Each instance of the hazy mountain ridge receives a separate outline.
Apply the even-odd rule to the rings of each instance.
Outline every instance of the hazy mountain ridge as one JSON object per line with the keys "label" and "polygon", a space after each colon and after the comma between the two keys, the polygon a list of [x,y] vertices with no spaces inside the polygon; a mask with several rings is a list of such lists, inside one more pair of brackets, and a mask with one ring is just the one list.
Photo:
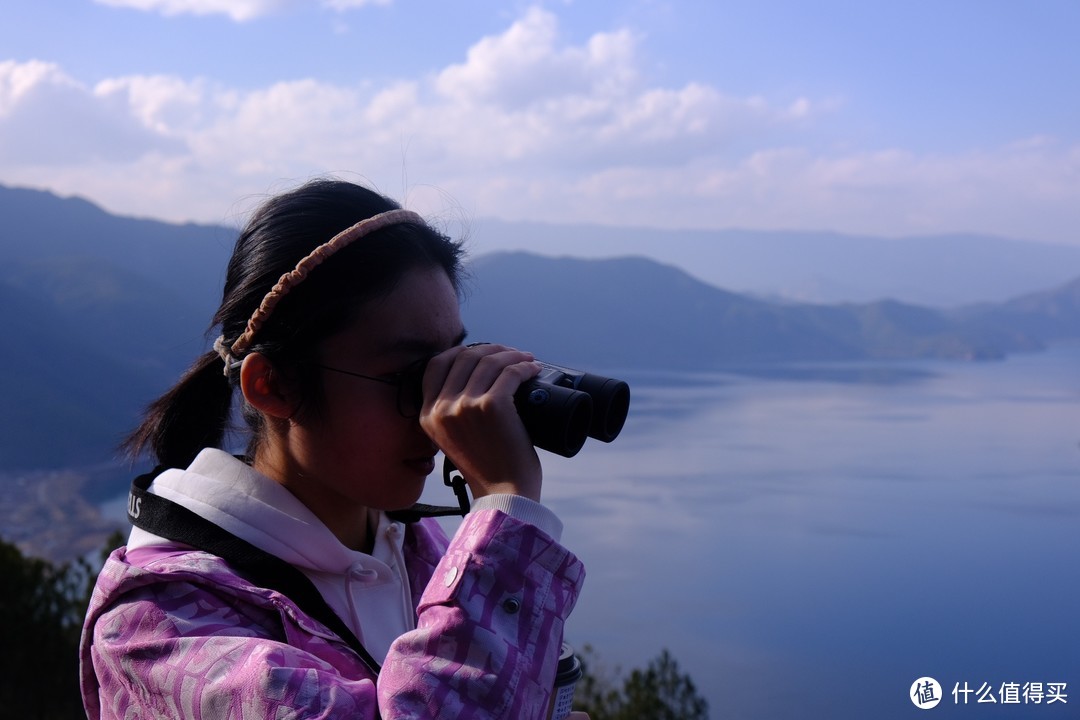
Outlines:
{"label": "hazy mountain ridge", "polygon": [[235,233],[221,227],[182,225],[113,216],[83,199],[56,197],[48,192],[0,187],[0,330],[0,394],[7,400],[0,440],[0,470],[60,467],[107,458],[144,404],[204,348],[203,332],[220,294],[224,267]]}
{"label": "hazy mountain ridge", "polygon": [[1052,289],[1026,294],[999,305],[986,305],[960,310],[957,316],[979,327],[1015,328],[1023,327],[1044,341],[1051,341],[1076,338],[1080,333],[1076,323],[1080,313],[1080,278]]}
{"label": "hazy mountain ridge", "polygon": [[195,307],[214,307],[220,295],[225,266],[235,240],[235,231],[222,226],[171,223],[112,215],[81,198],[61,198],[49,192],[0,186],[0,244],[5,264],[15,261],[82,260],[103,262],[117,269],[141,276],[178,295],[189,297]]}
{"label": "hazy mountain ridge", "polygon": [[[140,409],[160,392],[209,344],[204,332],[218,300],[225,264],[236,232],[222,227],[179,225],[114,217],[85,201],[58,198],[48,193],[0,188],[0,211],[4,216],[0,292],[0,392],[8,401],[0,438],[0,471],[94,463],[110,457],[117,441],[134,423]],[[547,360],[594,370],[705,370],[766,363],[875,359],[950,358],[992,358],[1077,336],[1080,314],[1080,280],[1001,303],[945,311],[894,301],[822,305],[767,301],[710,286],[680,269],[641,257],[593,260],[509,252],[479,256],[472,262],[463,314],[472,339],[498,341],[532,349]]]}
{"label": "hazy mountain ridge", "polygon": [[[819,305],[769,302],[721,290],[697,281],[681,270],[640,258],[597,260],[544,258],[526,253],[493,253],[477,259],[472,266],[474,287],[462,310],[473,338],[497,340],[560,356],[560,362],[591,363],[610,368],[707,370],[748,363],[913,359],[917,358],[996,359],[1012,352],[1038,350],[1045,341],[1070,337],[1062,333],[1044,339],[1020,326],[1040,316],[1041,308],[1058,296],[1054,292],[1042,294],[1043,305],[986,306],[960,313],[938,310],[888,300],[865,304]],[[1075,305],[1069,306],[1074,318],[1080,316]]]}
{"label": "hazy mountain ridge", "polygon": [[484,219],[471,223],[472,242],[479,247],[498,247],[557,256],[567,255],[592,259],[629,255],[647,255],[681,267],[705,283],[744,294],[813,303],[870,302],[886,299],[937,307],[958,307],[983,302],[1002,302],[1039,289],[1056,287],[1073,279],[1080,268],[1080,245],[1057,245],[996,236],[959,233],[892,238],[819,231],[751,230],[747,229],[695,230],[678,228],[635,228],[508,221]]}

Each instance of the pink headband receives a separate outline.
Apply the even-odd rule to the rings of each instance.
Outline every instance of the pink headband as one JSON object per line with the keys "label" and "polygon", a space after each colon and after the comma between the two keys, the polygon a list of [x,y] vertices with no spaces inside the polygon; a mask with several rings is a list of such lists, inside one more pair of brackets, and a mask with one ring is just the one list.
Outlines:
{"label": "pink headband", "polygon": [[332,239],[316,248],[299,262],[293,270],[284,274],[262,300],[258,308],[249,319],[245,330],[231,346],[226,346],[223,334],[214,342],[214,349],[224,360],[226,377],[232,368],[241,364],[239,359],[251,344],[256,334],[270,316],[276,306],[290,290],[307,277],[309,273],[327,259],[356,240],[388,226],[405,223],[425,224],[423,218],[415,212],[403,209],[395,209],[378,214],[363,220],[335,235]]}

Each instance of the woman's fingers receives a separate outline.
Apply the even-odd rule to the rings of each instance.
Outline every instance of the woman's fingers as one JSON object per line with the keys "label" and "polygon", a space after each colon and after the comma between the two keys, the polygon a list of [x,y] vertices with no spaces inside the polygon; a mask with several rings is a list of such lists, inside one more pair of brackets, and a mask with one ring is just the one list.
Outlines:
{"label": "woman's fingers", "polygon": [[478,402],[488,394],[493,401],[508,405],[521,383],[539,372],[539,365],[535,363],[532,354],[497,345],[479,345],[467,347],[454,348],[434,358],[429,364],[424,380],[425,409],[429,410],[438,403]]}
{"label": "woman's fingers", "polygon": [[498,492],[510,492],[538,499],[541,479],[539,460],[515,408],[513,397],[520,385],[541,371],[532,354],[497,345],[480,345],[450,349],[432,360],[424,377],[424,407],[421,417],[421,425],[434,442],[453,460],[469,482],[476,496]]}
{"label": "woman's fingers", "polygon": [[429,364],[429,370],[425,377],[424,396],[434,402],[440,397],[453,397],[464,393],[474,396],[479,396],[490,390],[505,368],[513,364],[533,362],[532,354],[497,345],[484,344],[464,347],[455,347],[435,357]]}

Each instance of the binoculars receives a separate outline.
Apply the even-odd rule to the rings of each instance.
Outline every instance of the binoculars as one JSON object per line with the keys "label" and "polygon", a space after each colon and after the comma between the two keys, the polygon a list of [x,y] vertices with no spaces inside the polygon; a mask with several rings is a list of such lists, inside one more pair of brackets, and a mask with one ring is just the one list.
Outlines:
{"label": "binoculars", "polygon": [[621,432],[629,409],[630,393],[627,382],[540,362],[542,369],[540,374],[522,385],[515,394],[515,406],[535,446],[567,458],[575,456],[589,437],[605,442],[612,442]]}

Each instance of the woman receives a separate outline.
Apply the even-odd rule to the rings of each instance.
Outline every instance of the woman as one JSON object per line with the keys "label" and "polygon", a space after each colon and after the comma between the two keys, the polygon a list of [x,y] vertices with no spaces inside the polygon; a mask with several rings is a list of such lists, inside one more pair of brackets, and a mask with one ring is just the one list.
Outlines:
{"label": "woman", "polygon": [[[213,320],[222,335],[167,394],[154,403],[127,445],[136,456],[149,449],[163,467],[145,490],[134,491],[131,510],[135,523],[127,546],[112,553],[98,578],[82,637],[82,690],[88,717],[279,718],[540,718],[546,715],[565,620],[575,603],[585,572],[576,558],[558,543],[562,524],[540,503],[541,464],[513,405],[513,393],[540,370],[530,354],[497,345],[461,346],[466,333],[458,311],[461,248],[425,224],[421,218],[368,189],[340,181],[316,181],[265,202],[242,231],[229,264],[222,303]],[[462,471],[475,500],[451,542],[431,518],[405,524],[391,514],[415,504],[440,450]],[[238,396],[250,435],[243,458],[222,451],[234,396]]]}

